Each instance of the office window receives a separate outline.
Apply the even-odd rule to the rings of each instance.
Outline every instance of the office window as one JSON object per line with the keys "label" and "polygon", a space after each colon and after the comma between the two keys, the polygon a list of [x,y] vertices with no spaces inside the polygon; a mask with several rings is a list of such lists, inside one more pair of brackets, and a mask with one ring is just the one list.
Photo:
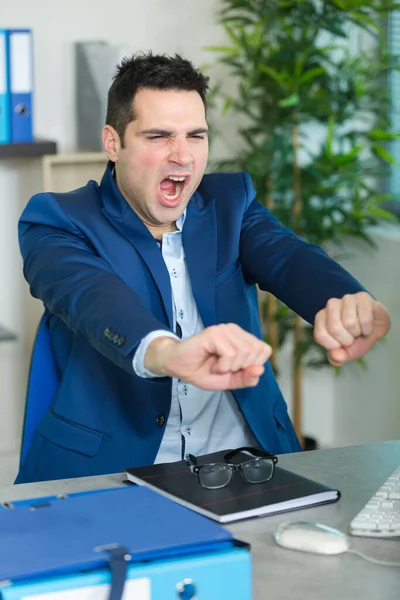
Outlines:
{"label": "office window", "polygon": [[[391,125],[392,131],[400,132],[400,71],[392,71],[389,81],[391,98]],[[388,29],[388,39],[390,52],[394,55],[400,56],[400,10],[391,12],[393,13],[389,16]],[[392,164],[390,168],[389,185],[389,192],[396,195],[400,208],[400,167]],[[395,141],[391,142],[391,151],[397,162],[400,165],[400,139]]]}

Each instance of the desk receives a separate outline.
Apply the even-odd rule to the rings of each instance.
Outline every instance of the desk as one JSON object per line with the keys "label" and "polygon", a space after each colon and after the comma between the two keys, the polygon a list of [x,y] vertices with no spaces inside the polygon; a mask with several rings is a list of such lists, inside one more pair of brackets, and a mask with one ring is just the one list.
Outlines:
{"label": "desk", "polygon": [[[339,600],[398,600],[400,596],[400,568],[387,567],[371,564],[354,555],[320,556],[285,550],[275,545],[271,537],[272,532],[282,520],[310,520],[327,524],[347,532],[351,520],[388,476],[400,463],[400,441],[395,441],[279,456],[279,464],[300,474],[339,488],[343,495],[338,503],[237,523],[229,527],[235,536],[251,544],[253,561],[254,600],[303,600],[309,599]],[[84,490],[115,487],[122,484],[123,474],[111,475],[11,486],[0,491],[0,502],[63,493],[70,493]],[[352,538],[354,547],[376,558],[400,562],[400,542],[395,540],[388,541]]]}

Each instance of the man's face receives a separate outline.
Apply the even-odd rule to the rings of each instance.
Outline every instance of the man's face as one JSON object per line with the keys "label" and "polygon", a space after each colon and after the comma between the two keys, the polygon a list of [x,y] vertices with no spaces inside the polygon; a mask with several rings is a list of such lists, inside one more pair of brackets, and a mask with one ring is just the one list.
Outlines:
{"label": "man's face", "polygon": [[[136,95],[134,102],[135,120],[128,124],[124,137],[125,147],[121,148],[117,141],[114,158],[108,151],[109,158],[116,163],[116,178],[118,187],[135,212],[150,229],[167,227],[175,222],[183,212],[202,178],[207,164],[208,154],[207,126],[204,106],[200,96],[196,91],[187,91],[140,89]],[[105,146],[107,152],[107,142]]]}

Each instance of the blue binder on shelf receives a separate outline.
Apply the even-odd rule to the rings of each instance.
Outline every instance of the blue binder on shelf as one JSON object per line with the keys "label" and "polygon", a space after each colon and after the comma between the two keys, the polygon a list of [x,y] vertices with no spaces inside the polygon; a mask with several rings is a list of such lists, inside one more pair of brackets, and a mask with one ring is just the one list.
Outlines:
{"label": "blue binder on shelf", "polygon": [[33,119],[32,112],[33,106],[32,102],[33,90],[33,54],[32,31],[28,29],[13,29],[8,30],[9,42],[9,58],[10,92],[11,134],[11,143],[33,142]]}
{"label": "blue binder on shelf", "polygon": [[184,593],[181,597],[209,600],[219,600],[226,597],[232,600],[251,600],[251,565],[248,547],[234,539],[232,534],[216,523],[146,488],[134,486],[72,496],[55,500],[42,499],[13,504],[14,508],[0,511],[0,599],[5,600],[39,599],[63,591],[62,600],[113,599],[136,600],[172,600],[179,597],[179,585]]}
{"label": "blue binder on shelf", "polygon": [[11,140],[11,130],[10,109],[11,105],[10,94],[9,67],[9,38],[8,31],[4,29],[0,29],[0,144],[8,144]]}

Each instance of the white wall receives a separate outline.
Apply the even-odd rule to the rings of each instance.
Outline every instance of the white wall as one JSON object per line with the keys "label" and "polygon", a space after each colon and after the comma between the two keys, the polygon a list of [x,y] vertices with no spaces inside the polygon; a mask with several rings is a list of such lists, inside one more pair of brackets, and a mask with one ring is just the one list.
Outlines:
{"label": "white wall", "polygon": [[377,245],[377,249],[373,250],[354,240],[348,244],[349,259],[343,263],[371,292],[379,300],[387,306],[392,320],[391,330],[384,340],[378,343],[366,358],[368,370],[366,373],[349,364],[343,371],[342,376],[335,378],[335,392],[336,406],[335,417],[337,434],[335,439],[338,446],[358,443],[400,438],[400,225],[378,227],[373,234],[373,238]]}

